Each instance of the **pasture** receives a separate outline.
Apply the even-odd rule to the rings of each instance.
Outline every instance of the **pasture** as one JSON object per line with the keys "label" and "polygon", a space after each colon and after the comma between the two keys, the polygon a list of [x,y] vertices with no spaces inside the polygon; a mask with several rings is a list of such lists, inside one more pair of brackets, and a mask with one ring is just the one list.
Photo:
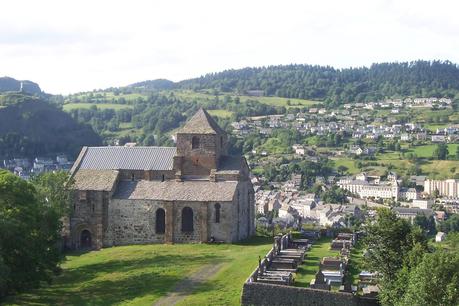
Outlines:
{"label": "pasture", "polygon": [[151,305],[174,289],[178,283],[207,265],[219,265],[218,271],[203,283],[198,284],[195,291],[185,297],[178,305],[239,305],[242,284],[255,268],[258,262],[258,256],[264,256],[271,247],[271,238],[259,237],[254,237],[250,240],[236,244],[180,244],[170,245],[158,244],[125,246],[115,247],[84,253],[69,253],[62,265],[63,273],[54,279],[51,285],[43,284],[42,288],[37,289],[7,298],[4,305]]}

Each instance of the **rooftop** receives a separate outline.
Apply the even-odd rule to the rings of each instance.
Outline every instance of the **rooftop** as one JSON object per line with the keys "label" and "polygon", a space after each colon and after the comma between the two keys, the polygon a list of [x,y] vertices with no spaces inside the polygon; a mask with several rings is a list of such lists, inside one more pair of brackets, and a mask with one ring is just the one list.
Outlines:
{"label": "rooftop", "polygon": [[121,199],[130,199],[128,200],[140,199],[170,201],[219,201],[223,202],[232,201],[235,193],[238,182],[234,181],[213,182],[196,180],[179,182],[177,181],[143,181],[121,181],[118,185],[117,191],[115,193],[114,198]]}
{"label": "rooftop", "polygon": [[178,131],[178,133],[191,134],[226,134],[226,133],[205,110],[201,108],[189,121],[187,121],[183,128]]}
{"label": "rooftop", "polygon": [[176,147],[126,147],[110,146],[108,147],[87,147],[87,149],[82,151],[83,156],[80,164],[79,169],[112,170],[172,170],[173,166],[173,158],[176,153]]}

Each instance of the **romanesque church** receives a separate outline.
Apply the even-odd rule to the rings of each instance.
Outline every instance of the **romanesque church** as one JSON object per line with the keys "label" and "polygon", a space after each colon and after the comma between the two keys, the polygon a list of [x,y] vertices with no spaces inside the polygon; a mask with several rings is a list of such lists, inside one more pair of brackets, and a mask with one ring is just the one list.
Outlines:
{"label": "romanesque church", "polygon": [[249,170],[245,157],[228,155],[228,136],[204,109],[200,109],[176,134],[176,147],[142,147],[138,146],[84,147],[78,157],[71,171],[75,189],[73,206],[70,218],[70,232],[69,243],[72,248],[99,248],[120,245],[154,243],[178,243],[218,241],[233,242],[249,237],[255,233],[255,214],[254,191],[249,176]]}

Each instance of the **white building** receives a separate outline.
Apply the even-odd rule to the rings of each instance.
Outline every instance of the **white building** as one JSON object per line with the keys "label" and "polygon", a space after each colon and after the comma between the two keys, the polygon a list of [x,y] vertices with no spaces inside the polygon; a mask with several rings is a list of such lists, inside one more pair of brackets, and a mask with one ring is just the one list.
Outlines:
{"label": "white building", "polygon": [[439,196],[446,197],[455,198],[459,197],[459,180],[455,179],[439,180],[433,180],[427,179],[424,183],[424,192],[432,196],[437,189],[438,191]]}

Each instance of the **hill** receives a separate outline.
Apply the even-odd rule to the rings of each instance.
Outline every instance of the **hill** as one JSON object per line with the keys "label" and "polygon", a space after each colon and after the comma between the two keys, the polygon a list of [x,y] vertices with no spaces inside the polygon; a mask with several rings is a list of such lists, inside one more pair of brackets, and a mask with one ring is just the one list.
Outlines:
{"label": "hill", "polygon": [[31,81],[25,80],[21,81],[10,77],[0,77],[0,92],[19,92],[21,91],[25,93],[32,94],[42,94],[42,92],[38,84]]}
{"label": "hill", "polygon": [[25,157],[31,158],[37,156],[47,156],[58,153],[65,153],[73,157],[76,156],[83,145],[101,145],[101,138],[93,131],[91,127],[78,123],[68,114],[48,103],[40,99],[18,94],[16,97],[16,103],[13,103],[14,97],[8,96],[3,98],[11,102],[7,105],[0,109],[0,158]]}
{"label": "hill", "polygon": [[176,84],[172,81],[165,79],[157,79],[155,80],[149,80],[136,83],[129,85],[128,87],[143,89],[148,90],[169,90],[174,88]]}
{"label": "hill", "polygon": [[411,96],[459,97],[459,66],[448,61],[413,61],[415,62],[392,63],[384,63],[374,64],[369,67],[338,69],[328,66],[298,65],[272,66],[256,68],[247,68],[208,74],[198,78],[181,81],[175,86],[184,89],[200,90],[207,89],[216,89],[223,92],[232,92],[242,94],[253,92],[267,96],[274,96],[327,101],[333,104],[381,100],[387,97],[393,98]]}

